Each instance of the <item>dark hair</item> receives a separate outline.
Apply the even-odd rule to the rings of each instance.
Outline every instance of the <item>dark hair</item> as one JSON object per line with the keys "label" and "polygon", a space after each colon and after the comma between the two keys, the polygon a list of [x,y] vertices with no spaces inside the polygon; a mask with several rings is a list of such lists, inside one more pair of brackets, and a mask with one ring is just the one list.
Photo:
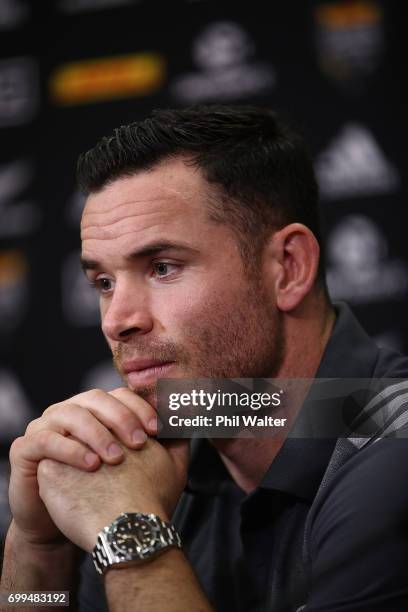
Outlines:
{"label": "dark hair", "polygon": [[[79,187],[86,193],[97,192],[120,177],[132,176],[139,171],[148,170],[167,158],[182,156],[201,170],[205,178],[212,187],[209,210],[212,220],[230,224],[237,234],[244,261],[250,263],[256,260],[272,227],[280,227],[292,222],[301,222],[313,231],[323,250],[319,224],[318,189],[312,163],[302,138],[271,110],[247,106],[206,105],[182,109],[156,110],[145,120],[117,128],[112,136],[103,138],[94,148],[81,155],[78,161],[77,172]],[[323,260],[321,256],[319,279],[324,286]]]}

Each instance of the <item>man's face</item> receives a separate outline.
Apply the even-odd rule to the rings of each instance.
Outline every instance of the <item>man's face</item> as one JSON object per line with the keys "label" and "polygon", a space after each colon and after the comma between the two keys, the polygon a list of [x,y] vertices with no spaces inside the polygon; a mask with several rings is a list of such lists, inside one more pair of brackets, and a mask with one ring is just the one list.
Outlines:
{"label": "man's face", "polygon": [[241,258],[236,237],[230,226],[210,221],[208,210],[208,184],[198,170],[178,159],[164,162],[148,172],[117,180],[100,192],[89,195],[83,215],[81,227],[83,264],[88,278],[95,283],[100,295],[102,329],[112,351],[115,364],[128,386],[149,400],[153,401],[156,378],[194,378],[261,377],[274,376],[279,368],[283,344],[278,311],[260,266],[259,273],[250,277]]}

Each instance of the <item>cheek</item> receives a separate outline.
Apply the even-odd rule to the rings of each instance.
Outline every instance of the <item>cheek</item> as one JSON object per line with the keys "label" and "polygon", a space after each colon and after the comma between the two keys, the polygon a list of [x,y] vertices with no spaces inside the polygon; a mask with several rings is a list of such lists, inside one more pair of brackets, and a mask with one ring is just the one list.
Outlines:
{"label": "cheek", "polygon": [[235,318],[236,308],[237,303],[242,304],[242,292],[232,292],[229,287],[216,289],[206,291],[200,288],[195,295],[183,300],[177,308],[173,308],[174,304],[170,304],[171,314],[169,310],[167,311],[168,331],[175,341],[187,342],[196,340],[201,336],[208,338],[226,330],[230,326],[231,320]]}
{"label": "cheek", "polygon": [[209,302],[204,302],[196,300],[185,300],[180,303],[169,302],[168,305],[158,317],[159,323],[163,330],[165,335],[175,342],[180,342],[184,343],[188,338],[192,331],[200,327],[205,321],[209,319]]}
{"label": "cheek", "polygon": [[175,334],[182,333],[183,328],[186,324],[190,325],[202,321],[204,316],[208,319],[214,304],[217,300],[218,292],[203,281],[201,284],[195,283],[189,286],[174,285],[174,287],[167,289],[166,293],[156,297],[151,300],[151,308],[153,316],[156,320],[166,331],[171,337]]}

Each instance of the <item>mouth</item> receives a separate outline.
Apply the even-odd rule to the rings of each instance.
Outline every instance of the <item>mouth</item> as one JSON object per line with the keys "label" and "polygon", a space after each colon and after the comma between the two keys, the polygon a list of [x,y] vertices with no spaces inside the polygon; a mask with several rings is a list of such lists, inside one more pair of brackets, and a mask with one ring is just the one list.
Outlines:
{"label": "mouth", "polygon": [[163,362],[155,360],[137,360],[132,362],[126,362],[123,367],[123,371],[126,376],[127,381],[130,387],[134,389],[141,385],[148,385],[154,383],[160,378],[169,377],[169,372],[176,362]]}

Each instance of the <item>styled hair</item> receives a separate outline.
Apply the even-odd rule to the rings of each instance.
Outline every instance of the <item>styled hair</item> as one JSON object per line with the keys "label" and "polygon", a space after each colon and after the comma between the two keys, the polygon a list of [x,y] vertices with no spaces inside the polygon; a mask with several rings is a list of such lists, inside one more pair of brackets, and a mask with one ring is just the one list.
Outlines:
{"label": "styled hair", "polygon": [[292,222],[301,222],[314,233],[321,247],[321,257],[318,276],[320,283],[324,285],[323,247],[320,229],[318,202],[318,189],[312,162],[302,137],[270,109],[239,105],[227,106],[214,104],[196,106],[185,109],[157,109],[146,119],[115,129],[113,135],[102,138],[96,146],[79,157],[77,171],[79,187],[86,194],[98,192],[118,179],[151,169],[166,159],[183,157],[187,163],[199,168],[209,185],[209,214],[213,221],[230,224],[236,234],[244,262],[250,265],[257,261],[271,229],[281,227]]}

